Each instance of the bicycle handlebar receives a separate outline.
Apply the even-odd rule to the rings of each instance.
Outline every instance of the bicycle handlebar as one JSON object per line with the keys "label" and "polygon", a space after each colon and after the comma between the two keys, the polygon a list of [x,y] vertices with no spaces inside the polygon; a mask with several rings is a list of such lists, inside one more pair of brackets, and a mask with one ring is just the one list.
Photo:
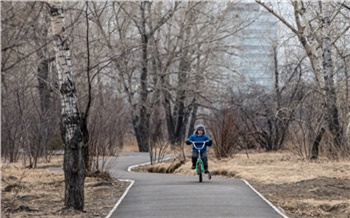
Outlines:
{"label": "bicycle handlebar", "polygon": [[[193,145],[195,149],[199,150],[203,148],[204,148],[205,144],[210,141],[208,140],[204,141],[191,141],[191,142]],[[203,143],[202,147],[198,148],[195,143]]]}

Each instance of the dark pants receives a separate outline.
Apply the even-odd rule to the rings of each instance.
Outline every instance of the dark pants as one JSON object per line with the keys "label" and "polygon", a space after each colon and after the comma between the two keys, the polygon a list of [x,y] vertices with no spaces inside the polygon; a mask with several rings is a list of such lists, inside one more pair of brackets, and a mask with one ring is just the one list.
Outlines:
{"label": "dark pants", "polygon": [[[205,152],[206,153],[201,153],[201,158],[204,164],[204,169],[207,170],[208,170],[208,162],[207,153]],[[195,166],[198,158],[198,152],[196,151],[197,152],[193,152],[192,155],[192,165]]]}

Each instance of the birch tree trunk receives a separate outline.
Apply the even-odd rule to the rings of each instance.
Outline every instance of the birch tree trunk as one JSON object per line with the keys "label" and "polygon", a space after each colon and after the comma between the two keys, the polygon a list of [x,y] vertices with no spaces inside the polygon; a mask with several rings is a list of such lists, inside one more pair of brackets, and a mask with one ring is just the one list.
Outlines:
{"label": "birch tree trunk", "polygon": [[322,33],[323,65],[323,75],[325,83],[324,87],[325,91],[326,99],[327,115],[329,130],[331,131],[335,145],[339,147],[342,145],[342,138],[343,136],[339,121],[339,114],[337,106],[337,98],[335,89],[334,85],[332,53],[332,42],[330,36],[331,32],[330,30],[331,18],[330,3],[326,1],[322,1],[322,14],[321,21]]}
{"label": "birch tree trunk", "polygon": [[49,2],[50,6],[50,11],[52,30],[54,41],[54,45],[59,85],[61,100],[61,135],[65,146],[64,157],[65,194],[65,208],[73,208],[77,210],[83,210],[84,206],[84,190],[85,170],[83,146],[83,136],[80,125],[81,123],[81,118],[78,111],[76,93],[71,66],[71,57],[68,43],[68,39],[65,32],[63,8],[61,2]]}
{"label": "birch tree trunk", "polygon": [[[350,109],[349,94],[350,96],[349,87],[349,80],[345,80],[346,86],[346,100],[347,114],[347,120],[346,137],[348,147],[350,147],[350,111],[349,113]],[[341,5],[348,10],[350,10],[350,7],[345,4],[346,3],[342,3]],[[347,70],[345,70],[346,79],[347,78],[349,78],[349,75]],[[348,67],[345,68],[348,69]]]}

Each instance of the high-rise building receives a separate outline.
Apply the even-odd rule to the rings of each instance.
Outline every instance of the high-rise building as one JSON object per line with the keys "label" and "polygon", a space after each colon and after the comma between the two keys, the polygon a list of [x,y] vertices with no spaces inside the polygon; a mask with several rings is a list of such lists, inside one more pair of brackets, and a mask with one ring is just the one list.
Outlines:
{"label": "high-rise building", "polygon": [[241,74],[244,79],[244,81],[250,85],[259,85],[270,90],[273,86],[274,80],[274,59],[273,44],[277,38],[277,22],[276,18],[255,2],[247,3],[241,2],[233,10],[237,23],[242,22],[243,29],[238,33],[238,37],[235,37],[234,42],[239,49],[238,57],[234,57],[238,67],[236,70]]}

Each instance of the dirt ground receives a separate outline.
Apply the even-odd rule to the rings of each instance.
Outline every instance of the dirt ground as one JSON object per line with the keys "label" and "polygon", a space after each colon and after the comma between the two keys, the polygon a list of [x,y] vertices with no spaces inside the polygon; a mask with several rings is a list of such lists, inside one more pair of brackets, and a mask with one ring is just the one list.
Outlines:
{"label": "dirt ground", "polygon": [[48,218],[65,217],[81,218],[100,217],[106,217],[123,194],[129,185],[129,182],[119,181],[105,174],[97,174],[86,177],[85,184],[85,212],[64,209],[64,178],[63,171],[58,170],[62,165],[61,161],[62,157],[52,160],[50,164],[44,163],[40,163],[39,169],[21,169],[21,163],[11,164],[2,163],[1,170],[1,218],[9,217],[13,218],[18,217],[44,217]]}
{"label": "dirt ground", "polygon": [[[214,179],[218,176],[241,178],[246,180],[266,198],[283,211],[290,217],[329,217],[350,218],[350,161],[330,161],[322,158],[316,161],[307,161],[294,156],[288,153],[266,153],[240,154],[228,159],[216,160],[209,153],[209,167]],[[107,176],[91,177],[86,177],[85,200],[85,212],[80,212],[68,210],[63,210],[64,192],[64,182],[63,173],[52,169],[62,166],[61,160],[55,160],[48,164],[40,163],[40,169],[22,169],[20,164],[10,164],[2,163],[1,170],[1,217],[105,217],[114,206],[130,183],[116,180]],[[182,165],[179,160],[156,164],[136,169],[140,171],[185,174],[195,175],[194,171],[190,169],[190,162],[188,158]]]}
{"label": "dirt ground", "polygon": [[318,177],[318,178],[291,183],[279,184],[267,184],[251,183],[255,189],[256,189],[262,194],[271,202],[279,207],[291,217],[341,217],[346,218],[350,217],[350,180],[346,179],[342,179],[325,177]]}

